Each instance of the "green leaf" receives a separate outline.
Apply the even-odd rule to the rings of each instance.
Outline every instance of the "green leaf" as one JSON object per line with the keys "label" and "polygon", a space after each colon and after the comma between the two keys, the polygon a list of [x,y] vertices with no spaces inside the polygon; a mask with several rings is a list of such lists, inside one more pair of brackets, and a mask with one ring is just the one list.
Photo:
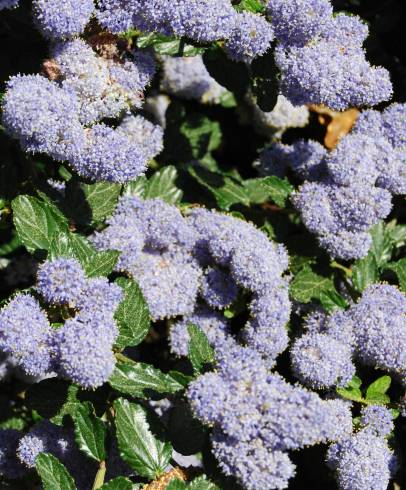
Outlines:
{"label": "green leaf", "polygon": [[207,480],[206,476],[203,475],[196,478],[191,482],[189,484],[187,488],[190,490],[220,490],[218,486],[208,480]]}
{"label": "green leaf", "polygon": [[391,224],[387,225],[387,230],[389,234],[389,236],[395,248],[399,248],[405,245],[406,243],[406,225],[396,225],[392,227],[388,226]]}
{"label": "green leaf", "polygon": [[49,250],[52,238],[55,233],[68,230],[68,224],[66,220],[62,219],[60,214],[56,211],[54,207],[34,197],[26,195],[20,195],[12,201],[13,219],[19,238],[30,253],[36,250]]}
{"label": "green leaf", "polygon": [[115,413],[116,433],[121,456],[140,476],[151,479],[154,479],[162,474],[170,461],[172,454],[172,448],[170,443],[161,441],[153,435],[147,422],[145,410],[140,406],[122,398],[114,402]]}
{"label": "green leaf", "polygon": [[96,252],[85,261],[83,265],[85,272],[88,277],[93,277],[108,276],[113,271],[116,264],[120,256],[120,252],[115,250],[108,250],[106,251]]}
{"label": "green leaf", "polygon": [[201,54],[205,51],[205,48],[193,45],[186,42],[182,39],[177,39],[156,33],[140,34],[137,39],[137,48],[145,48],[152,47],[157,54],[176,56],[195,56]]}
{"label": "green leaf", "polygon": [[393,270],[396,274],[398,278],[400,287],[402,291],[406,293],[406,258],[401,258],[398,262],[390,263],[386,266],[389,269]]}
{"label": "green leaf", "polygon": [[199,165],[188,166],[189,172],[198,182],[212,193],[220,209],[227,210],[234,204],[242,204],[249,205],[249,199],[245,188],[235,179],[222,174],[210,171]]}
{"label": "green leaf", "polygon": [[126,478],[121,476],[109,481],[102,486],[99,490],[131,490],[135,488],[133,482]]}
{"label": "green leaf", "polygon": [[235,7],[237,11],[246,11],[254,13],[264,13],[266,9],[264,3],[259,0],[243,0]]}
{"label": "green leaf", "polygon": [[69,473],[64,465],[56,458],[52,454],[42,453],[37,456],[35,463],[36,469],[41,478],[44,490],[76,490],[76,486],[72,477]]}
{"label": "green leaf", "polygon": [[290,195],[294,189],[292,185],[285,179],[281,179],[275,176],[270,176],[260,179],[260,184],[264,186],[270,197],[278,206],[283,208],[286,207]]}
{"label": "green leaf", "polygon": [[89,411],[84,405],[80,405],[76,410],[72,417],[74,422],[75,439],[80,449],[91,458],[100,462],[106,459],[105,443],[106,429],[104,422],[89,412]]}
{"label": "green leaf", "polygon": [[375,255],[370,251],[367,256],[357,260],[354,264],[352,271],[352,283],[354,287],[358,292],[362,293],[367,286],[371,284],[376,283],[379,279],[379,271],[377,261]]}
{"label": "green leaf", "polygon": [[145,185],[144,196],[145,199],[160,198],[172,204],[179,203],[184,192],[177,187],[176,188],[175,181],[178,175],[177,170],[174,166],[169,165],[155,172]]}
{"label": "green leaf", "polygon": [[345,388],[337,388],[336,391],[338,394],[344,398],[349,400],[358,402],[363,403],[364,401],[361,390],[359,388],[347,387]]}
{"label": "green leaf", "polygon": [[132,490],[134,487],[133,483],[128,479],[124,477],[121,476],[109,481],[103,485],[101,486],[99,490]]}
{"label": "green leaf", "polygon": [[183,490],[189,487],[182,481],[176,478],[177,479],[172,479],[167,485],[165,490]]}
{"label": "green leaf", "polygon": [[243,96],[247,91],[249,84],[249,72],[247,67],[244,63],[231,61],[220,48],[213,48],[205,51],[203,55],[203,61],[210,75],[221,85],[238,96]]}
{"label": "green leaf", "polygon": [[117,309],[115,313],[115,319],[119,328],[119,335],[115,344],[117,348],[122,349],[128,346],[136,346],[144,339],[148,332],[150,327],[150,315],[148,306],[142,294],[140,287],[132,280],[119,278],[114,282],[124,289],[124,297]]}
{"label": "green leaf", "polygon": [[65,198],[62,205],[67,214],[78,224],[91,224],[100,222],[112,214],[115,208],[122,186],[118,184],[104,182],[100,182],[92,184],[86,184],[75,179],[72,179],[68,182],[65,194]]}
{"label": "green leaf", "polygon": [[349,305],[346,299],[334,289],[331,290],[323,291],[322,290],[319,296],[319,300],[322,305],[326,311],[331,312],[337,309],[346,309]]}
{"label": "green leaf", "polygon": [[290,293],[292,298],[302,303],[307,303],[314,299],[320,299],[321,293],[331,291],[334,287],[331,278],[322,276],[312,271],[309,267],[305,267],[296,275],[290,284]]}
{"label": "green leaf", "polygon": [[127,183],[124,187],[123,191],[123,195],[137,196],[143,198],[144,196],[145,190],[147,183],[147,178],[145,175],[141,175],[141,176],[134,180]]}
{"label": "green leaf", "polygon": [[114,371],[109,380],[109,384],[117,391],[137,397],[142,398],[150,398],[151,391],[164,394],[175,393],[183,389],[183,385],[170,376],[148,364],[140,363],[117,363],[115,367]]}
{"label": "green leaf", "polygon": [[189,324],[188,327],[188,332],[190,337],[188,349],[188,356],[190,360],[195,371],[202,372],[205,366],[214,362],[214,352],[208,341],[207,337],[201,329],[197,325]]}
{"label": "green leaf", "polygon": [[381,221],[371,229],[372,243],[371,252],[375,257],[377,265],[379,268],[388,262],[391,258],[392,251],[393,247],[393,243],[388,232],[387,232],[385,223]]}
{"label": "green leaf", "polygon": [[263,203],[267,201],[269,197],[269,192],[266,186],[264,186],[261,182],[262,179],[255,178],[249,179],[243,181],[242,183],[245,189],[248,198],[251,204],[259,204]]}
{"label": "green leaf", "polygon": [[369,402],[372,398],[373,399],[379,398],[386,394],[386,393],[390,387],[391,383],[391,376],[386,375],[379,378],[368,386],[366,393],[366,398]]}

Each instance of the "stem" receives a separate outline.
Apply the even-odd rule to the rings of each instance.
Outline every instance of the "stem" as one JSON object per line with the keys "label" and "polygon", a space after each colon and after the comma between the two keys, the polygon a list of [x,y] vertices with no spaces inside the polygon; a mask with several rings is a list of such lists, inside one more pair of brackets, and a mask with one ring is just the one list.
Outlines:
{"label": "stem", "polygon": [[122,362],[134,364],[135,362],[131,359],[119,352],[116,352],[115,355],[117,361],[121,361]]}
{"label": "stem", "polygon": [[344,271],[345,274],[347,278],[350,278],[352,275],[352,270],[335,261],[332,261],[330,265],[331,265],[332,268],[340,269],[340,270]]}
{"label": "stem", "polygon": [[100,462],[99,468],[96,475],[93,486],[92,485],[92,490],[96,490],[100,488],[104,484],[104,480],[106,472],[106,465],[104,460]]}

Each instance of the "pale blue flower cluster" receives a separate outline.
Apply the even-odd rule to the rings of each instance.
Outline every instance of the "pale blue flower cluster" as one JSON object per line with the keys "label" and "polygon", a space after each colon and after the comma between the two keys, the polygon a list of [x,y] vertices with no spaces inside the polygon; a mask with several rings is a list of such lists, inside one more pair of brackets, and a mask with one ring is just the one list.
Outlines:
{"label": "pale blue flower cluster", "polygon": [[[327,389],[348,384],[355,372],[354,360],[395,374],[404,385],[406,381],[406,316],[406,296],[394,286],[383,284],[375,284],[367,287],[358,303],[351,306],[348,310],[335,312],[330,315],[316,313],[311,315],[305,323],[306,333],[294,342],[290,352],[293,372],[303,383],[318,389]],[[367,412],[364,421],[373,420],[374,412]],[[383,420],[385,414],[377,415]]]}
{"label": "pale blue flower cluster", "polygon": [[119,286],[109,283],[106,278],[87,278],[79,263],[74,259],[59,258],[52,261],[47,261],[39,268],[37,290],[46,302],[54,307],[62,306],[74,312],[61,327],[52,328],[45,312],[33,296],[21,294],[17,296],[0,311],[0,346],[1,350],[12,355],[14,360],[27,374],[40,375],[54,372],[79,384],[85,388],[95,388],[103,384],[112,373],[115,363],[112,347],[118,335],[118,330],[114,318],[114,313],[122,298],[123,293]]}
{"label": "pale blue flower cluster", "polygon": [[140,116],[126,116],[115,129],[99,121],[106,118],[115,118],[132,108],[140,108],[144,90],[151,80],[155,71],[153,59],[149,53],[135,52],[118,62],[114,57],[106,58],[98,55],[81,38],[56,45],[53,49],[55,79],[51,80],[39,75],[20,75],[10,79],[3,103],[3,124],[10,136],[17,138],[25,151],[36,153],[47,153],[56,160],[66,162],[82,177],[95,181],[125,182],[133,179],[145,171],[148,161],[162,150],[163,134],[161,128],[150,123]]}
{"label": "pale blue flower cluster", "polygon": [[36,23],[43,34],[47,37],[53,39],[64,39],[76,36],[83,32],[91,17],[94,11],[94,0],[33,0],[33,6],[34,18]]}
{"label": "pale blue flower cluster", "polygon": [[363,257],[367,254],[372,242],[369,233],[370,228],[380,220],[388,216],[392,208],[392,195],[404,194],[406,190],[406,139],[404,125],[404,118],[406,114],[406,104],[392,104],[381,113],[373,110],[363,112],[350,134],[341,139],[336,148],[329,152],[321,145],[314,141],[299,140],[291,145],[275,143],[261,153],[259,161],[255,163],[261,175],[286,176],[289,169],[300,179],[306,181],[292,197],[292,202],[300,213],[305,227],[317,236],[320,245],[328,251],[331,256],[346,260]]}
{"label": "pale blue flower cluster", "polygon": [[187,395],[196,416],[205,423],[215,426],[212,437],[213,451],[224,473],[235,476],[244,487],[251,490],[262,490],[266,488],[286,488],[289,480],[295,473],[295,467],[289,458],[287,451],[329,441],[336,441],[348,436],[352,430],[351,410],[346,403],[339,400],[323,400],[316,394],[298,386],[291,385],[277,374],[270,373],[260,355],[252,349],[235,345],[225,340],[221,349],[217,349],[218,363],[216,371],[204,374],[190,384]]}
{"label": "pale blue flower cluster", "polygon": [[365,428],[345,439],[336,443],[329,448],[327,455],[327,464],[335,472],[339,488],[343,490],[363,490],[367,488],[378,490],[387,490],[391,476],[391,470],[394,465],[394,456],[385,438],[375,434],[367,428]]}
{"label": "pale blue flower cluster", "polygon": [[35,298],[29,295],[20,293],[11,300],[0,312],[0,348],[3,352],[11,354],[19,365],[23,368],[26,373],[32,375],[41,375],[51,370],[52,366],[51,352],[49,346],[51,341],[52,331],[50,324],[46,315]]}
{"label": "pale blue flower cluster", "polygon": [[209,0],[178,0],[174,2],[167,0],[133,0],[126,2],[119,0],[100,0],[97,16],[100,23],[112,32],[119,32],[134,28],[144,31],[156,31],[162,34],[189,38],[199,42],[208,42],[220,40],[226,40],[225,49],[231,59],[249,63],[256,57],[265,53],[269,48],[274,36],[271,24],[262,16],[248,12],[238,13],[232,6],[230,0],[220,0],[216,2]]}
{"label": "pale blue flower cluster", "polygon": [[[251,316],[241,334],[241,340],[259,351],[271,365],[288,344],[288,336],[285,326],[290,316],[290,305],[287,280],[282,276],[289,265],[285,248],[272,242],[252,224],[230,216],[202,208],[192,209],[185,219],[177,208],[158,199],[142,200],[136,197],[122,197],[114,214],[108,221],[108,225],[102,232],[97,232],[90,238],[99,250],[116,249],[122,252],[116,269],[128,273],[139,283],[154,320],[184,315],[184,319],[173,327],[173,340],[174,352],[179,354],[180,337],[184,336],[185,353],[188,345],[187,322],[195,323],[206,331],[211,328],[204,319],[206,315],[216,324],[215,331],[224,330],[224,321],[212,312],[226,309],[236,300],[239,291],[247,291],[253,296],[250,306]],[[200,312],[208,310],[202,317]]]}
{"label": "pale blue flower cluster", "polygon": [[281,91],[295,106],[308,103],[323,104],[335,110],[342,110],[352,106],[370,106],[389,99],[392,94],[392,87],[388,73],[385,69],[373,67],[367,61],[362,45],[368,34],[368,28],[356,17],[350,17],[344,14],[333,16],[330,0],[295,0],[291,1],[281,0],[268,0],[268,10],[278,43],[276,50],[276,63],[281,72]]}

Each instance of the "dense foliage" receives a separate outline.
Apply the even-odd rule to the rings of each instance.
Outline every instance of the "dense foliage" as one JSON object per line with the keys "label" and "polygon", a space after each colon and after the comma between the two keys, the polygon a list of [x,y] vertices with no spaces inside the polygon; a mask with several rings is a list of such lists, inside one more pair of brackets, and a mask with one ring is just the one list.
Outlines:
{"label": "dense foliage", "polygon": [[406,6],[399,0],[362,2],[351,0],[0,0],[1,64],[0,199],[0,489],[91,490],[228,490],[308,489],[379,490],[400,486],[405,479],[406,355],[406,204],[406,60],[395,37],[402,32]]}

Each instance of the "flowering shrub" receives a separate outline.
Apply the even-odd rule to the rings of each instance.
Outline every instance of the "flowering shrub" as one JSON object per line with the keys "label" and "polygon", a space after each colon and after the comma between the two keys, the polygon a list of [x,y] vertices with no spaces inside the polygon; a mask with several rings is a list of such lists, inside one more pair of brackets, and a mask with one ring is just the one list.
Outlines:
{"label": "flowering shrub", "polygon": [[389,42],[387,23],[396,31],[396,13],[405,8],[394,0],[373,8],[351,0],[0,0],[0,33],[5,49],[1,66],[0,257],[0,487],[13,489],[78,490],[130,490],[301,489],[386,490],[405,481],[403,461],[406,402],[406,207],[406,92],[401,79],[405,69],[396,43]]}

